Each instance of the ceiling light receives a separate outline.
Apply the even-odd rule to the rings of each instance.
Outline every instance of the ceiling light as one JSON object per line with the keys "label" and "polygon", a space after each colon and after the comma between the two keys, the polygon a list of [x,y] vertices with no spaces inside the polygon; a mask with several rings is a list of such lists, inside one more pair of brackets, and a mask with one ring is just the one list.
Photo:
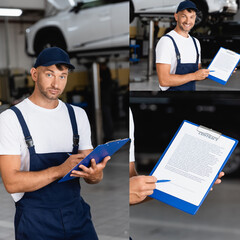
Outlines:
{"label": "ceiling light", "polygon": [[75,6],[76,4],[74,0],[69,0],[69,2],[71,6]]}
{"label": "ceiling light", "polygon": [[21,9],[5,8],[0,8],[0,16],[10,16],[17,17],[21,15],[22,14],[22,10]]}

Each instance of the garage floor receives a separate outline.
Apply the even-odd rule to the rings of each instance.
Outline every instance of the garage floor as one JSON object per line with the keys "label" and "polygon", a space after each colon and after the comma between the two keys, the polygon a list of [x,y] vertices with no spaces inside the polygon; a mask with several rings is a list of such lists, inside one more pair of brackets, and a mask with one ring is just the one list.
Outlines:
{"label": "garage floor", "polygon": [[[128,149],[129,145],[126,145],[113,156],[104,172],[104,178],[101,183],[94,185],[89,185],[82,181],[81,180],[82,191],[82,195],[86,202],[90,203],[93,221],[100,240],[120,240],[129,239],[129,216],[128,193],[128,179],[129,175],[128,170]],[[10,195],[6,191],[0,177],[0,210],[1,208],[0,217],[0,240],[14,240],[14,230],[13,223],[15,210],[14,203]],[[120,126],[115,134],[116,138],[123,138],[128,136],[128,131]]]}
{"label": "garage floor", "polygon": [[[147,77],[147,64],[148,64],[146,59],[141,59],[139,63],[135,63],[130,65],[130,91],[159,91],[158,79],[156,71],[153,71],[153,75],[149,77],[149,80]],[[222,85],[216,82],[209,79],[204,80],[202,81],[198,81],[196,84],[196,90],[199,91],[239,91],[240,89],[240,68],[236,73],[231,76],[226,85]]]}

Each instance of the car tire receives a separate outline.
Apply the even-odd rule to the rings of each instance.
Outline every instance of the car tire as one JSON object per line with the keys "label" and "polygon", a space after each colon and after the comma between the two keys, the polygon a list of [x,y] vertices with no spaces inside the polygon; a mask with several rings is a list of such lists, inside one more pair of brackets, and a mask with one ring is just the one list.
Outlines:
{"label": "car tire", "polygon": [[196,6],[199,11],[197,14],[196,23],[196,25],[201,26],[199,25],[203,25],[206,22],[208,13],[208,7],[205,1],[193,0],[191,1],[194,2]]}
{"label": "car tire", "polygon": [[130,19],[130,23],[132,23],[135,17],[134,11],[134,7],[132,1],[130,1],[130,16],[129,14]]}
{"label": "car tire", "polygon": [[34,43],[34,47],[35,55],[38,56],[41,51],[46,48],[51,47],[57,47],[61,48],[66,51],[67,51],[67,48],[65,40],[63,36],[59,31],[60,30],[53,29],[49,30],[42,30],[37,34],[36,35]]}

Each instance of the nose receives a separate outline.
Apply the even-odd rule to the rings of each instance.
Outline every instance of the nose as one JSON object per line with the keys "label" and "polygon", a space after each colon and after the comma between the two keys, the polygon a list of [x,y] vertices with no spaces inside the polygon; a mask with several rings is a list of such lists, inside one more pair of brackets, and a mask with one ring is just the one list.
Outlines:
{"label": "nose", "polygon": [[54,77],[52,82],[51,85],[53,88],[58,88],[59,84],[59,80],[55,77]]}
{"label": "nose", "polygon": [[186,23],[189,23],[190,22],[190,18],[188,17],[186,17]]}

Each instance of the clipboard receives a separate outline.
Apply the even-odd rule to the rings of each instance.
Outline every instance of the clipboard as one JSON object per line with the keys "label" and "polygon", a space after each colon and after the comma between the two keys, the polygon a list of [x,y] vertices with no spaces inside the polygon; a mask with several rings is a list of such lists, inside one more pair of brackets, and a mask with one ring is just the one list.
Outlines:
{"label": "clipboard", "polygon": [[77,177],[71,177],[70,175],[73,170],[76,170],[81,171],[81,169],[79,167],[79,165],[83,165],[87,167],[89,167],[91,163],[91,159],[93,159],[94,158],[97,164],[101,162],[105,157],[110,156],[111,156],[127,143],[129,140],[130,142],[130,138],[124,138],[126,139],[115,140],[110,142],[104,143],[106,144],[99,145],[87,156],[79,163],[72,169],[61,179],[57,182],[59,183],[70,180],[75,178]]}
{"label": "clipboard", "polygon": [[[208,78],[223,85],[225,85],[230,77],[237,66],[239,62],[240,58],[240,54],[237,53],[231,50],[220,47],[220,48],[208,67],[209,70],[210,68],[210,73],[207,78]],[[215,70],[214,66],[214,62],[216,59],[217,55],[222,53],[224,51],[234,56],[238,56],[238,59],[235,60],[235,63],[232,70],[227,76],[228,77],[223,79],[222,80],[220,72],[218,75],[217,70],[215,73],[214,69]],[[211,71],[214,71],[214,72],[211,73]]]}
{"label": "clipboard", "polygon": [[[188,121],[184,120],[180,126],[172,139],[164,152],[153,169],[150,174],[156,176],[156,172],[161,170],[162,168],[157,169],[162,164],[163,160],[167,153],[172,147],[176,139],[182,130],[183,126],[187,124],[194,126],[199,135],[202,135],[202,137],[211,139],[213,141],[222,141],[221,137],[229,142],[231,147],[228,152],[226,150],[226,156],[223,162],[221,162],[221,166],[217,168],[217,170],[209,180],[213,180],[205,187],[206,191],[203,191],[202,195],[200,195],[198,204],[194,204],[190,201],[188,201],[181,197],[176,196],[179,194],[172,194],[166,191],[166,189],[171,189],[171,181],[172,183],[171,177],[166,178],[170,180],[169,182],[159,183],[161,188],[165,188],[165,190],[161,190],[157,187],[155,188],[153,194],[149,196],[176,208],[190,214],[195,215],[198,210],[218,177],[219,173],[221,172],[225,165],[238,143],[236,139],[226,136],[221,133],[215,131]],[[179,185],[179,189],[184,191],[184,186]],[[162,178],[162,176],[157,176],[157,178]],[[163,179],[167,177],[164,175]]]}

